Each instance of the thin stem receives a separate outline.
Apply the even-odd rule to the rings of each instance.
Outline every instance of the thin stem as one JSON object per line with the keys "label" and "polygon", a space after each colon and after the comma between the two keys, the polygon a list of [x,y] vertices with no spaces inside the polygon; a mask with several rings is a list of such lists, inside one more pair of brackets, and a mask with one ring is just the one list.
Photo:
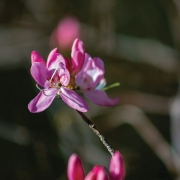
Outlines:
{"label": "thin stem", "polygon": [[112,156],[114,154],[114,150],[108,143],[104,136],[99,132],[94,124],[81,112],[77,110],[77,111],[82,118],[88,125],[93,132],[99,137],[101,141],[107,149]]}

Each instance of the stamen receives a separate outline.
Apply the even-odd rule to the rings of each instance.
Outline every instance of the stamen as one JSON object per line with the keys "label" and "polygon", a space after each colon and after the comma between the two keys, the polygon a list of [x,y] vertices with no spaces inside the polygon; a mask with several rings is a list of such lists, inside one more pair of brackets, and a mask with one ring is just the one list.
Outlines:
{"label": "stamen", "polygon": [[38,84],[36,84],[36,87],[46,96],[52,96],[54,94],[47,94],[44,92],[48,90],[42,89],[40,88]]}
{"label": "stamen", "polygon": [[43,94],[46,96],[51,96],[55,94],[45,94],[45,90],[42,90]]}
{"label": "stamen", "polygon": [[44,90],[40,88],[38,84],[36,84],[36,87],[41,91],[42,91]]}
{"label": "stamen", "polygon": [[51,77],[50,82],[50,86],[52,86],[52,80],[54,77],[54,76],[58,69],[58,67],[57,67],[54,72],[52,76]]}

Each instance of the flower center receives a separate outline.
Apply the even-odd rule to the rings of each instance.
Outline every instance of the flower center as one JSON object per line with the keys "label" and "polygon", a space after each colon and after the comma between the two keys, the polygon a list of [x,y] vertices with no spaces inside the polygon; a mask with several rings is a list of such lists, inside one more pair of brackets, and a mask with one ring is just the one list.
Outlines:
{"label": "flower center", "polygon": [[73,90],[77,89],[77,86],[75,82],[75,78],[72,76],[71,75],[69,83],[66,87]]}
{"label": "flower center", "polygon": [[60,88],[62,86],[60,82],[60,77],[57,75],[55,76],[50,79],[49,80],[49,86],[52,88]]}

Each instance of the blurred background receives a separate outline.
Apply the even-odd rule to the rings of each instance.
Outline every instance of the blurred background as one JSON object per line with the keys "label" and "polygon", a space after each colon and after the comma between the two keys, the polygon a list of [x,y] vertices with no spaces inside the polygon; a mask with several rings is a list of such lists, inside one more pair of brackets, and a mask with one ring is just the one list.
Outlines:
{"label": "blurred background", "polygon": [[81,0],[77,1],[71,0],[0,0],[0,95],[0,180],[65,180],[68,157],[73,153],[77,153],[83,161],[86,173],[96,164],[104,165],[108,170],[110,155],[99,140],[88,127],[77,113],[59,100],[55,100],[50,108],[44,112],[37,114],[31,114],[27,108],[29,101],[35,97],[38,91],[29,72],[30,66],[30,55],[33,50],[37,50],[45,59],[52,48],[57,47],[64,56],[70,57],[71,47],[75,38],[80,38],[84,42],[86,50],[93,57],[99,57],[105,62],[107,85],[117,82],[121,82],[121,86],[106,91],[110,97],[119,97],[120,103],[114,107],[99,107],[87,101],[91,109],[86,115],[92,120],[114,149],[119,150],[123,155],[126,166],[126,180],[180,180],[180,75],[179,71],[180,63],[180,0]]}

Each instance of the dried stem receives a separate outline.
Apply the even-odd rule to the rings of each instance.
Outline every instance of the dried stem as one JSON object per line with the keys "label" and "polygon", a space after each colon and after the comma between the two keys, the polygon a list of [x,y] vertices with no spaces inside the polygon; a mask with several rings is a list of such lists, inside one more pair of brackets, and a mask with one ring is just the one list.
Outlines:
{"label": "dried stem", "polygon": [[81,112],[77,110],[77,111],[82,118],[88,125],[92,130],[100,139],[111,155],[115,154],[114,153],[114,150],[108,143],[104,136],[99,132],[94,124]]}

